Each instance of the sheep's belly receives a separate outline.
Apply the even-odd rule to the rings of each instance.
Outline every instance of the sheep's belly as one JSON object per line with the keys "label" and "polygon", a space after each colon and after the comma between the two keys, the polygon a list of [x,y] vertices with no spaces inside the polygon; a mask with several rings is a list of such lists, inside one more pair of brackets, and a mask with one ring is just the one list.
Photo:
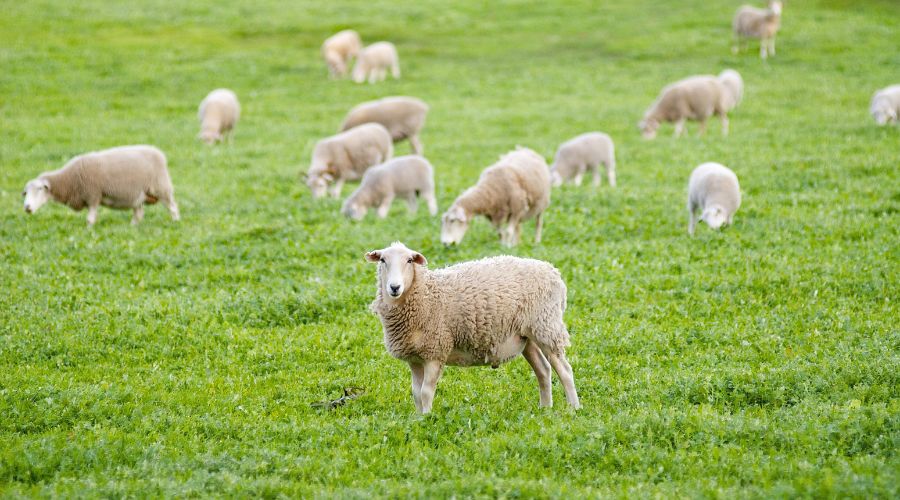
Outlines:
{"label": "sheep's belly", "polygon": [[127,200],[122,198],[107,196],[103,196],[101,200],[101,205],[111,208],[118,209],[128,209],[133,207],[134,203],[132,200]]}
{"label": "sheep's belly", "polygon": [[513,335],[508,338],[491,352],[472,352],[459,348],[453,349],[447,359],[446,364],[456,366],[485,366],[489,365],[495,367],[512,359],[522,353],[528,339],[517,335]]}

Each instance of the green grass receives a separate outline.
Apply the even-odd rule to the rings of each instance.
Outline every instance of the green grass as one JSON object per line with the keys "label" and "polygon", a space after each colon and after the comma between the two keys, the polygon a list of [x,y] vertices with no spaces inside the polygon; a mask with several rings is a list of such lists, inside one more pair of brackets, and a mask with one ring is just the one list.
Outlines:
{"label": "green grass", "polygon": [[[60,1],[3,2],[0,32],[0,496],[527,496],[897,497],[900,493],[900,313],[900,128],[876,128],[867,110],[872,91],[899,80],[900,5],[890,0],[788,2],[777,57],[763,64],[754,51],[733,57],[728,47],[732,1],[522,2],[366,2]],[[388,220],[353,223],[338,215],[338,200],[312,201],[298,178],[317,139],[335,132],[346,110],[360,101],[396,94],[416,95],[432,105],[423,140],[436,172],[441,209],[502,153],[521,143],[551,157],[558,143],[586,130],[605,130],[617,141],[620,187],[556,189],[546,220],[543,245],[532,245],[530,223],[515,254],[548,260],[560,269],[569,286],[570,357],[584,408],[572,413],[554,379],[555,408],[541,411],[535,379],[521,358],[497,370],[449,368],[439,386],[433,415],[417,417],[409,394],[408,369],[384,351],[379,320],[366,309],[374,294],[375,271],[362,260],[364,252],[400,240],[425,254],[433,268],[505,252],[484,220],[475,223],[460,248],[441,248],[438,218],[408,215],[398,201]],[[153,143],[167,152],[184,221],[173,224],[161,207],[151,207],[139,228],[129,226],[130,213],[101,209],[97,227],[86,230],[85,215],[54,204],[26,217],[19,194],[26,181],[81,152],[132,143]],[[672,140],[670,126],[653,142],[642,141],[635,125],[664,84],[690,74],[718,72],[729,66],[743,73],[746,99],[732,115],[732,136],[722,139],[714,122],[707,137]],[[374,86],[328,81],[318,46],[327,35],[350,26],[368,42],[389,38],[397,44],[405,77]],[[690,170],[705,160],[731,166],[740,178],[745,199],[732,227],[687,238],[686,185]],[[206,92],[221,85],[236,90],[245,110],[232,147],[206,148],[197,139],[196,107]],[[311,407],[309,403],[337,397],[348,386],[364,386],[367,394],[332,412]]]}

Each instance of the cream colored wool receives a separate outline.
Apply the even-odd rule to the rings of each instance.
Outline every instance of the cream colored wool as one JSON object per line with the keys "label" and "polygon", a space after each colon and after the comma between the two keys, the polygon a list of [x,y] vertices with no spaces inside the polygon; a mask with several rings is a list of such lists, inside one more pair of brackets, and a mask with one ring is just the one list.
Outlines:
{"label": "cream colored wool", "polygon": [[737,54],[742,43],[751,38],[760,40],[760,57],[764,59],[775,54],[775,38],[780,27],[783,1],[773,0],[768,2],[767,9],[762,9],[746,5],[740,7],[734,17],[732,26],[734,41],[732,51]]}
{"label": "cream colored wool", "polygon": [[332,79],[342,78],[347,75],[350,61],[358,54],[362,47],[361,39],[358,33],[353,30],[343,30],[333,35],[324,41],[321,48],[322,55],[329,69],[329,77]]}
{"label": "cream colored wool", "polygon": [[424,149],[419,139],[419,135],[424,125],[429,108],[425,102],[413,97],[397,96],[384,98],[359,104],[348,113],[341,127],[343,131],[365,123],[380,123],[388,129],[394,142],[408,139],[414,154],[424,155]]}
{"label": "cream colored wool", "polygon": [[240,105],[235,93],[228,89],[216,89],[208,94],[199,105],[198,116],[201,123],[201,131],[198,137],[209,145],[223,140],[226,136],[230,140],[233,134],[233,130],[240,116]]}
{"label": "cream colored wool", "polygon": [[722,135],[728,135],[728,122],[727,113],[730,94],[716,76],[708,75],[701,75],[687,78],[666,86],[661,92],[656,102],[648,109],[639,125],[645,138],[651,139],[655,137],[659,125],[663,122],[670,122],[675,123],[675,137],[681,136],[685,129],[685,120],[697,120],[700,124],[699,135],[705,132],[707,120],[713,115],[718,116],[722,123]]}
{"label": "cream colored wool", "polygon": [[892,85],[876,92],[873,96],[870,108],[870,112],[878,125],[883,125],[900,122],[900,85]]}
{"label": "cream colored wool", "polygon": [[423,156],[409,155],[394,158],[382,164],[369,168],[365,173],[359,187],[345,201],[342,207],[342,213],[350,218],[358,220],[365,216],[369,208],[378,207],[378,216],[383,219],[388,214],[392,201],[398,197],[407,201],[410,212],[415,213],[417,209],[417,198],[421,196],[426,202],[431,216],[437,215],[437,207],[432,165]]}
{"label": "cream colored wool", "polygon": [[616,187],[616,171],[615,150],[613,142],[609,135],[599,132],[590,132],[578,136],[562,144],[557,151],[554,161],[550,168],[553,185],[558,186],[564,182],[571,180],[576,185],[581,185],[583,174],[592,173],[594,187],[601,185],[601,177],[598,165],[603,163],[610,186]]}
{"label": "cream colored wool", "polygon": [[358,56],[352,75],[354,82],[359,83],[367,81],[371,84],[385,79],[389,68],[394,79],[400,79],[400,74],[399,59],[396,48],[392,43],[383,41],[374,43],[361,50]]}
{"label": "cream colored wool", "polygon": [[729,112],[740,104],[742,100],[744,89],[744,84],[741,76],[737,71],[730,69],[726,69],[718,75],[717,79],[724,88],[725,92],[725,99],[724,103],[725,111]]}
{"label": "cream colored wool", "polygon": [[348,180],[359,180],[366,170],[391,158],[393,154],[393,146],[389,132],[382,125],[375,123],[367,123],[319,141],[313,149],[311,165],[307,173],[307,184],[310,188],[315,199],[324,195],[329,184],[335,182],[330,193],[335,198],[339,197],[343,184]]}
{"label": "cream colored wool", "polygon": [[713,229],[717,229],[726,224],[731,224],[735,213],[741,203],[740,189],[737,177],[730,169],[718,163],[708,162],[696,167],[690,177],[688,187],[688,202],[689,220],[688,233],[693,236],[697,218],[696,212],[701,211],[700,220],[705,222]]}

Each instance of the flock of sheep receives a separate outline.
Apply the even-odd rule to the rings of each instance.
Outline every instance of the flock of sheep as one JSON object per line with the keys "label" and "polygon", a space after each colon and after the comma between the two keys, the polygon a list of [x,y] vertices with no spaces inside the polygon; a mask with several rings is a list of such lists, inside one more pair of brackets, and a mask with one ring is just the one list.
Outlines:
{"label": "flock of sheep", "polygon": [[[427,269],[425,256],[396,242],[389,247],[367,253],[366,260],[379,264],[376,299],[370,308],[381,318],[387,351],[410,365],[415,409],[426,414],[431,408],[436,385],[444,366],[497,365],[523,354],[538,378],[541,406],[551,406],[550,368],[560,377],[569,404],[579,407],[572,369],[564,355],[570,339],[562,318],[566,307],[566,287],[557,270],[546,262],[507,256],[471,261],[435,271]],[[340,212],[353,219],[362,219],[371,207],[386,218],[393,200],[399,197],[415,212],[420,198],[427,204],[430,215],[438,215],[433,166],[425,157],[420,135],[430,107],[415,97],[396,96],[360,104],[349,111],[336,135],[317,141],[305,179],[313,198],[340,197],[345,182],[361,180],[359,187],[345,199]],[[601,164],[610,187],[616,187],[615,145],[608,134],[590,131],[560,145],[551,165],[536,151],[518,146],[483,171],[477,182],[459,195],[441,217],[441,242],[448,245],[460,243],[471,221],[479,215],[489,219],[504,246],[518,245],[522,222],[535,218],[535,242],[541,242],[543,215],[550,203],[551,189],[567,181],[579,186],[588,172],[595,187],[602,183]],[[144,204],[163,203],[175,221],[180,217],[163,153],[153,146],[127,146],[75,156],[62,169],[44,173],[25,185],[24,210],[31,214],[51,199],[77,210],[88,208],[88,225],[94,225],[99,205],[134,211],[133,224],[142,221]],[[704,133],[709,117],[719,117],[723,135],[728,135],[728,113],[742,101],[744,83],[737,71],[727,70],[718,75],[693,76],[666,86],[638,124],[644,137],[652,140],[663,122],[674,123],[676,138],[684,133],[686,121],[699,121],[699,134]],[[704,163],[692,171],[688,183],[689,234],[693,235],[698,219],[715,229],[731,222],[742,200],[737,176],[719,163]],[[321,51],[332,78],[344,78],[353,59],[352,79],[358,83],[383,81],[389,70],[395,79],[400,77],[399,59],[393,43],[378,42],[365,47],[356,31],[344,30],[325,40]],[[209,144],[230,140],[241,113],[236,93],[220,88],[207,95],[199,106],[200,139]],[[775,56],[775,35],[780,25],[782,2],[770,1],[767,8],[740,7],[734,18],[735,51],[747,37],[760,39],[760,57]],[[897,121],[900,113],[900,84],[876,92],[870,110],[878,125]],[[408,140],[413,155],[393,157],[394,142]]]}

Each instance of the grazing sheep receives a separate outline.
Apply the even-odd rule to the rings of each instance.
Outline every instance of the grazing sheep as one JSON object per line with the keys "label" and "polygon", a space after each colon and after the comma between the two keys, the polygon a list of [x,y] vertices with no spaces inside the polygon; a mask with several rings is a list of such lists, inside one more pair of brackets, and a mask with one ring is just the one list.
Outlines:
{"label": "grazing sheep", "polygon": [[378,263],[376,297],[370,307],[380,318],[383,326],[385,346],[391,355],[408,363],[412,374],[412,394],[417,411],[424,414],[431,411],[437,383],[445,366],[498,366],[522,354],[533,370],[538,380],[541,407],[552,407],[551,366],[561,381],[569,404],[576,409],[580,407],[571,366],[566,359],[565,352],[571,341],[562,317],[566,308],[566,286],[557,269],[547,262],[510,256],[501,256],[466,262],[435,271],[427,270],[425,256],[397,242],[387,248],[366,253],[367,262]]}
{"label": "grazing sheep", "polygon": [[519,243],[522,221],[536,217],[535,243],[541,242],[542,216],[550,201],[550,179],[548,167],[544,158],[528,148],[518,148],[501,157],[498,162],[484,170],[475,186],[468,189],[460,195],[442,217],[441,240],[444,245],[458,244],[466,233],[470,221],[477,215],[483,215],[488,218],[499,234],[502,244],[509,247]]}
{"label": "grazing sheep", "polygon": [[717,229],[724,225],[732,223],[734,214],[739,207],[741,202],[740,190],[738,180],[733,171],[718,163],[710,162],[696,167],[690,176],[688,188],[689,234],[693,235],[697,219],[696,214],[697,210],[701,211],[700,220],[704,221],[713,229]]}
{"label": "grazing sheep", "polygon": [[878,125],[885,125],[889,123],[897,123],[900,119],[900,84],[887,87],[876,92],[873,97],[871,103],[870,112]]}
{"label": "grazing sheep", "polygon": [[738,106],[742,100],[744,88],[744,84],[741,76],[737,71],[730,69],[726,69],[717,76],[718,80],[725,90],[725,111],[729,112]]}
{"label": "grazing sheep", "polygon": [[382,163],[392,157],[393,146],[389,132],[382,125],[375,123],[367,123],[319,141],[313,149],[311,165],[307,174],[307,183],[315,199],[324,196],[329,183],[334,182],[330,194],[335,198],[339,197],[344,181],[360,179],[369,167]]}
{"label": "grazing sheep", "polygon": [[557,151],[554,162],[550,168],[553,186],[560,186],[564,181],[573,180],[576,186],[580,186],[585,172],[591,172],[593,177],[593,183],[595,187],[600,185],[601,179],[599,164],[604,164],[610,186],[616,187],[615,158],[614,145],[612,140],[607,134],[599,132],[590,132],[578,136],[562,144]]}
{"label": "grazing sheep", "polygon": [[407,199],[409,210],[414,214],[417,210],[417,197],[421,196],[426,202],[432,216],[437,215],[437,206],[434,189],[433,166],[422,156],[409,155],[394,158],[382,164],[370,168],[365,172],[360,186],[345,201],[342,208],[342,214],[358,221],[365,216],[369,208],[377,206],[379,218],[385,218],[395,197]]}
{"label": "grazing sheep", "polygon": [[420,99],[409,97],[399,96],[397,97],[388,97],[359,104],[348,113],[341,127],[343,131],[364,123],[374,122],[384,125],[390,133],[395,143],[407,138],[414,154],[424,155],[424,149],[419,139],[419,134],[425,123],[426,116],[429,109],[428,105]]}
{"label": "grazing sheep", "polygon": [[61,169],[43,173],[26,184],[24,191],[24,208],[27,213],[34,213],[49,200],[64,204],[77,211],[88,207],[87,223],[91,227],[96,221],[99,205],[117,209],[134,209],[132,223],[137,224],[142,220],[144,213],[143,205],[160,201],[167,206],[173,220],[178,221],[180,217],[167,167],[166,156],[158,149],[152,146],[138,145],[119,147],[85,154],[74,157]]}
{"label": "grazing sheep", "polygon": [[740,49],[739,45],[746,44],[746,40],[750,38],[760,39],[760,57],[765,59],[770,55],[775,56],[775,36],[780,27],[783,2],[778,0],[770,0],[766,9],[757,8],[747,5],[741,6],[736,13],[733,20],[733,36],[734,40],[732,51],[736,54]]}
{"label": "grazing sheep", "polygon": [[240,116],[240,106],[236,94],[228,89],[215,89],[204,98],[199,107],[198,116],[201,123],[201,131],[198,137],[206,143],[211,144],[221,141],[226,134],[230,142],[234,128]]}
{"label": "grazing sheep", "polygon": [[685,130],[685,121],[689,119],[700,122],[699,136],[705,132],[707,119],[714,114],[718,116],[722,123],[722,134],[727,136],[728,128],[727,107],[729,103],[728,95],[730,94],[714,75],[701,75],[687,78],[666,86],[661,92],[657,100],[646,112],[644,118],[638,125],[646,139],[653,139],[661,122],[675,122],[675,137],[679,137]]}
{"label": "grazing sheep", "polygon": [[383,81],[386,77],[387,69],[390,68],[393,78],[398,80],[400,77],[399,58],[395,47],[392,43],[383,41],[371,44],[360,51],[352,75],[353,81],[357,83],[362,83],[367,80],[371,85],[377,81]]}
{"label": "grazing sheep", "polygon": [[350,60],[358,54],[362,47],[362,43],[359,34],[353,30],[343,30],[326,39],[322,45],[321,49],[322,55],[329,69],[329,76],[331,79],[342,78],[346,76]]}

